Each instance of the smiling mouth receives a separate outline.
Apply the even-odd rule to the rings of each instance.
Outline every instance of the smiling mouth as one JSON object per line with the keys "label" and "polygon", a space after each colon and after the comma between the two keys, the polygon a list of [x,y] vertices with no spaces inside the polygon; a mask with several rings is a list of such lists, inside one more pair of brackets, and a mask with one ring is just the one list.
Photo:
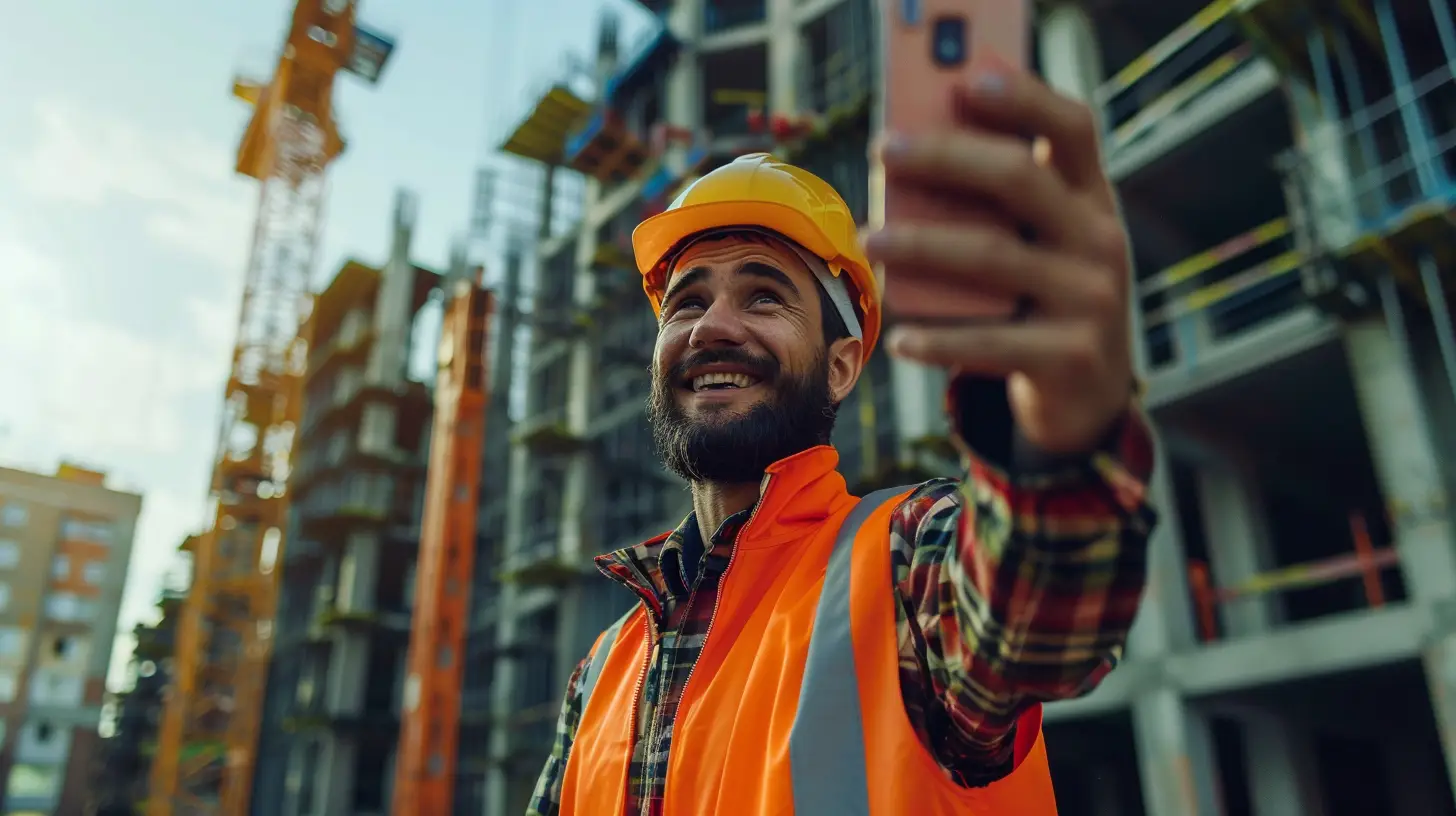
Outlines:
{"label": "smiling mouth", "polygon": [[758,383],[758,379],[746,374],[736,373],[711,373],[698,376],[691,380],[690,387],[693,392],[728,390],[746,388]]}

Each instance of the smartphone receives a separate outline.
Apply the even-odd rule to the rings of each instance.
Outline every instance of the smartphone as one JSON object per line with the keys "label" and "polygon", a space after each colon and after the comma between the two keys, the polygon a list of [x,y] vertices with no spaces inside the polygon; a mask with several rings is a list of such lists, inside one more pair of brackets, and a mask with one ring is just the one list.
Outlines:
{"label": "smartphone", "polygon": [[[952,102],[954,85],[968,82],[971,57],[987,49],[1018,70],[1028,68],[1031,30],[1031,0],[878,0],[881,8],[881,64],[877,119],[878,131],[912,135],[936,129],[966,126],[957,122]],[[892,317],[909,321],[936,322],[971,319],[1011,319],[1021,309],[1020,301],[977,292],[962,285],[917,277],[912,270],[882,269],[885,307]],[[870,222],[875,229],[895,222],[961,220],[969,216],[996,220],[997,214],[988,208],[949,201],[931,191],[889,181],[877,161],[871,169]]]}

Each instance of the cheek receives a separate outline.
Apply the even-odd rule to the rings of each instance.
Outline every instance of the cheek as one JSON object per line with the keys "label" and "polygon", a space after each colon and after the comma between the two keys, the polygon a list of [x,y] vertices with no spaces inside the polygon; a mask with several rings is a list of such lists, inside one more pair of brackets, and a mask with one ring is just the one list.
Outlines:
{"label": "cheek", "polygon": [[671,367],[679,361],[686,346],[688,332],[679,328],[671,327],[665,327],[659,331],[653,348],[652,367],[654,373],[660,375],[666,374]]}

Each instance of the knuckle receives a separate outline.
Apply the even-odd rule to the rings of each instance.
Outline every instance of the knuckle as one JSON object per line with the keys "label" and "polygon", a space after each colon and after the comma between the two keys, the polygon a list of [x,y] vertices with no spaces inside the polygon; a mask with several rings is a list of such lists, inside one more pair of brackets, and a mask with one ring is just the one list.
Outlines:
{"label": "knuckle", "polygon": [[1128,250],[1128,236],[1120,220],[1114,216],[1103,216],[1094,220],[1090,230],[1091,244],[1099,259],[1108,262],[1120,261]]}
{"label": "knuckle", "polygon": [[1083,102],[1075,100],[1069,100],[1067,117],[1068,121],[1068,129],[1072,137],[1081,140],[1091,140],[1097,137],[1097,118],[1091,107]]}

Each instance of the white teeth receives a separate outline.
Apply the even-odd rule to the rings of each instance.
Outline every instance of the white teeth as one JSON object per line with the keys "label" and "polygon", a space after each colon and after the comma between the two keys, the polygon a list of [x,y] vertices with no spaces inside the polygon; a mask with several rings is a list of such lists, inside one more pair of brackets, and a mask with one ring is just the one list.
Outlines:
{"label": "white teeth", "polygon": [[692,387],[694,391],[700,391],[706,387],[725,384],[732,387],[747,388],[756,381],[748,375],[736,373],[711,373],[695,377],[692,381]]}

